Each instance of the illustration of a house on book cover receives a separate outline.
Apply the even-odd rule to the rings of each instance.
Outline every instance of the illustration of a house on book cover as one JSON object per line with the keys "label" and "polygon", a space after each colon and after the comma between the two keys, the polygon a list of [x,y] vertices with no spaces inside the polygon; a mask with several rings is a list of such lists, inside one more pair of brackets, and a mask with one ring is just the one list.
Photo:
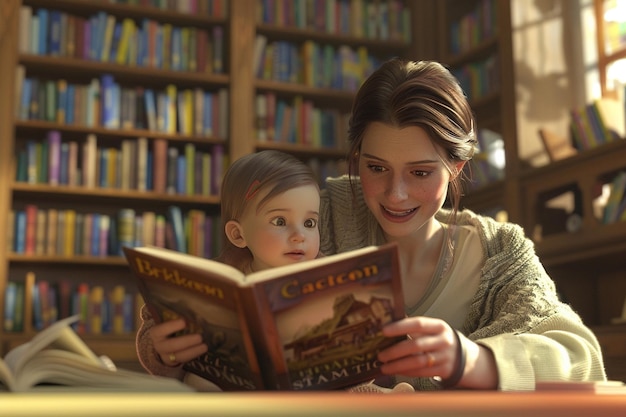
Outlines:
{"label": "illustration of a house on book cover", "polygon": [[284,349],[287,355],[292,351],[292,356],[287,358],[290,370],[295,371],[318,365],[344,357],[348,348],[350,355],[356,355],[370,351],[383,340],[380,331],[381,327],[392,320],[392,306],[389,299],[378,297],[372,297],[369,302],[357,300],[352,293],[336,297],[333,307],[332,317],[325,320],[292,341],[284,345]]}
{"label": "illustration of a house on book cover", "polygon": [[289,308],[274,310],[274,317],[288,373],[287,384],[293,389],[331,389],[356,383],[378,375],[378,367],[377,352],[397,341],[383,336],[381,330],[383,326],[397,318],[391,286],[384,283],[371,283],[365,285],[336,290],[332,296],[312,297]]}

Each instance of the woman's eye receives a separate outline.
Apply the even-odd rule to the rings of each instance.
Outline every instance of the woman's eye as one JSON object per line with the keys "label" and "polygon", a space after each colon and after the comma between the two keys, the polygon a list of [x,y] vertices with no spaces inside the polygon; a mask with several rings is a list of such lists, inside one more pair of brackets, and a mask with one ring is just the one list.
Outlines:
{"label": "woman's eye", "polygon": [[412,172],[414,173],[413,174],[418,177],[424,177],[430,175],[431,173],[430,171],[416,170]]}
{"label": "woman's eye", "polygon": [[387,169],[379,165],[369,164],[367,166],[370,171],[375,172],[383,172]]}
{"label": "woman's eye", "polygon": [[304,222],[304,226],[307,228],[313,228],[317,227],[317,220],[315,219],[308,219]]}
{"label": "woman's eye", "polygon": [[276,226],[285,226],[286,224],[286,222],[284,218],[282,217],[278,217],[271,220],[270,223]]}

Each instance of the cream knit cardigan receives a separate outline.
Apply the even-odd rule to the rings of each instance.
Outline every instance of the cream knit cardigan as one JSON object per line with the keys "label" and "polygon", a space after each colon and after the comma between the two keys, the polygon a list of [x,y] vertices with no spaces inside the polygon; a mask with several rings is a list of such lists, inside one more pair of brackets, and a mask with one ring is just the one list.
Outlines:
{"label": "cream knit cardigan", "polygon": [[[579,316],[566,304],[559,300],[552,280],[547,274],[535,253],[532,241],[526,238],[522,228],[512,223],[500,223],[488,217],[479,216],[468,210],[458,213],[456,223],[473,225],[479,231],[485,257],[479,288],[473,298],[467,318],[460,331],[470,339],[492,350],[497,364],[500,390],[533,390],[535,381],[562,380],[606,380],[601,350],[595,335],[583,324]],[[365,204],[358,188],[354,199],[347,176],[336,178],[329,178],[322,193],[320,215],[321,251],[326,254],[339,253],[369,245],[385,243],[378,225]],[[163,365],[154,352],[147,331],[155,324],[145,308],[141,311],[143,323],[137,334],[137,353],[144,367],[151,373],[183,379],[184,371],[180,368]],[[425,390],[437,388],[427,379],[414,379],[410,382],[418,389]],[[442,209],[437,216],[439,221],[448,222],[450,212]]]}

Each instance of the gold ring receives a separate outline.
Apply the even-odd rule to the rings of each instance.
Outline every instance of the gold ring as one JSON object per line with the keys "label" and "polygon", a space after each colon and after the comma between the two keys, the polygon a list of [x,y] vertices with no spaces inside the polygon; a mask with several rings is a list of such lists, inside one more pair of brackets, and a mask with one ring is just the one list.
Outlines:
{"label": "gold ring", "polygon": [[173,363],[177,362],[176,361],[176,357],[174,353],[170,353],[168,356],[169,361]]}
{"label": "gold ring", "polygon": [[427,357],[427,367],[432,367],[434,364],[435,360],[434,355],[429,352],[426,353]]}

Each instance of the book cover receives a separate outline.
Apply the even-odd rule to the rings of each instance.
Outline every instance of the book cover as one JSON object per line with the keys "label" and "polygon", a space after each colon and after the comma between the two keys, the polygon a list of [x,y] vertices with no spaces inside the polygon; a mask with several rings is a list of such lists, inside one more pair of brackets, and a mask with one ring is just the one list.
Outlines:
{"label": "book cover", "polygon": [[184,365],[186,370],[210,381],[223,390],[317,390],[339,389],[369,380],[379,375],[377,352],[397,341],[381,336],[381,326],[404,317],[403,301],[396,244],[379,245],[246,275],[227,265],[207,259],[155,247],[125,248],[124,252],[148,309],[157,322],[183,317],[187,322],[186,332],[201,333],[209,351]]}

